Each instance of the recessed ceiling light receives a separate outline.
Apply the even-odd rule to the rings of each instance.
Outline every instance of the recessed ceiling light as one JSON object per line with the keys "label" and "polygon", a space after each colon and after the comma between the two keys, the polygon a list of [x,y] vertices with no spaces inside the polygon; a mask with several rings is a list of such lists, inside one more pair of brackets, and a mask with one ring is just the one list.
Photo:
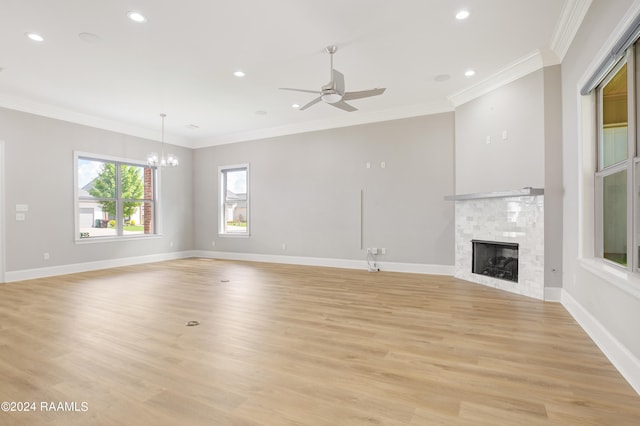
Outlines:
{"label": "recessed ceiling light", "polygon": [[475,70],[469,69],[471,70],[467,70],[464,74],[466,77],[470,77],[475,75]]}
{"label": "recessed ceiling light", "polygon": [[467,19],[469,17],[470,13],[466,10],[459,10],[456,15],[456,19],[461,20]]}
{"label": "recessed ceiling light", "polygon": [[293,108],[299,108],[300,106],[299,104],[295,103],[290,106]]}
{"label": "recessed ceiling light", "polygon": [[44,41],[44,37],[37,33],[29,32],[24,34],[30,39],[37,42],[42,42]]}
{"label": "recessed ceiling light", "polygon": [[139,12],[133,11],[128,11],[127,16],[133,21],[139,23],[143,23],[147,21],[147,18]]}
{"label": "recessed ceiling light", "polygon": [[233,73],[234,76],[239,77],[244,77],[245,75],[245,73],[243,71],[239,70]]}

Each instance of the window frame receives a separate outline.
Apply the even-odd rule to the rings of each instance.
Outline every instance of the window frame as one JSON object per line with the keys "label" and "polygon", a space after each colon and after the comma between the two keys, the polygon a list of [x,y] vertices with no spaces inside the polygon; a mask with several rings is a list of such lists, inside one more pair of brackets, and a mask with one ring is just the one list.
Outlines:
{"label": "window frame", "polygon": [[[639,161],[637,149],[640,137],[637,133],[637,124],[639,120],[636,102],[640,100],[640,87],[636,74],[640,68],[638,64],[640,60],[638,42],[635,42],[620,59],[608,72],[594,90],[596,102],[595,115],[596,120],[595,173],[595,198],[594,202],[595,212],[595,223],[594,256],[613,267],[635,273],[640,272],[639,248],[640,238],[637,234],[640,224],[638,217],[639,195],[637,190],[638,186],[637,174],[639,171],[636,165]],[[612,164],[604,166],[603,156],[604,124],[603,98],[602,93],[604,88],[622,68],[626,63],[627,69],[627,136],[626,140],[627,158]],[[604,258],[604,178],[626,170],[626,254],[627,260],[626,265]]]}
{"label": "window frame", "polygon": [[[250,192],[251,188],[250,179],[250,163],[239,164],[222,166],[218,166],[218,193],[219,191],[217,212],[218,214],[218,235],[222,237],[247,238],[251,236],[251,211]],[[226,216],[226,204],[227,202],[226,193],[227,172],[245,170],[246,176],[246,231],[231,232],[227,231],[225,226]]]}
{"label": "window frame", "polygon": [[[160,174],[156,166],[149,166],[146,162],[137,160],[79,151],[73,151],[74,175],[73,183],[74,187],[74,243],[97,243],[118,240],[147,239],[161,237],[160,204],[159,196],[160,192]],[[88,201],[112,200],[108,198],[100,199],[101,198],[82,199],[78,192],[78,165],[80,160],[87,160],[114,164],[116,173],[116,193],[113,200],[116,204],[116,235],[89,237],[80,237],[80,203]],[[122,197],[121,184],[121,169],[122,165],[146,168],[152,169],[153,199],[130,199]],[[152,204],[153,220],[153,233],[145,234],[124,234],[124,220],[119,220],[123,214],[122,208],[124,202],[139,202]]]}

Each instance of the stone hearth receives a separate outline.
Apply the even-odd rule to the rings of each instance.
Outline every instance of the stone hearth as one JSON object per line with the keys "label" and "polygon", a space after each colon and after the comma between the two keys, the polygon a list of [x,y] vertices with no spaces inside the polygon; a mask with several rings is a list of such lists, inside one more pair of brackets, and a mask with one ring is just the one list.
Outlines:
{"label": "stone hearth", "polygon": [[[544,198],[542,190],[532,190],[530,195],[519,195],[522,191],[514,191],[518,196],[487,194],[486,199],[480,194],[471,194],[467,196],[452,196],[446,198],[455,201],[455,276],[476,283],[539,299],[544,299]],[[479,274],[472,273],[472,240],[498,241],[519,244],[519,262],[518,283]]]}

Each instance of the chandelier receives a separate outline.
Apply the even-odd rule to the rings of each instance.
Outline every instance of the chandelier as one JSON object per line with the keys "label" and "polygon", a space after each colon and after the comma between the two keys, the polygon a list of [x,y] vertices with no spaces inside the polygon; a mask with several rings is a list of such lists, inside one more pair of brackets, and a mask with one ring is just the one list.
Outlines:
{"label": "chandelier", "polygon": [[155,152],[151,152],[147,157],[147,163],[149,166],[156,167],[156,166],[163,167],[169,166],[174,167],[178,166],[179,162],[177,157],[172,154],[168,154],[165,158],[164,147],[165,149],[164,132],[164,123],[166,115],[167,114],[161,113],[160,116],[162,120],[162,139],[161,152],[160,156]]}

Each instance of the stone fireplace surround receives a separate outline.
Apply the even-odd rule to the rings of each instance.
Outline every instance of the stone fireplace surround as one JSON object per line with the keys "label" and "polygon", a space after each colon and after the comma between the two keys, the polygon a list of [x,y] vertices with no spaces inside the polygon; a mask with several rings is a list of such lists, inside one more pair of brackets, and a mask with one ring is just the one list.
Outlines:
{"label": "stone fireplace surround", "polygon": [[[543,300],[544,292],[544,190],[536,188],[525,188],[521,190],[448,196],[445,198],[455,202],[455,277],[499,289]],[[519,266],[518,283],[472,273],[472,240],[480,240],[515,243],[519,244]]]}

